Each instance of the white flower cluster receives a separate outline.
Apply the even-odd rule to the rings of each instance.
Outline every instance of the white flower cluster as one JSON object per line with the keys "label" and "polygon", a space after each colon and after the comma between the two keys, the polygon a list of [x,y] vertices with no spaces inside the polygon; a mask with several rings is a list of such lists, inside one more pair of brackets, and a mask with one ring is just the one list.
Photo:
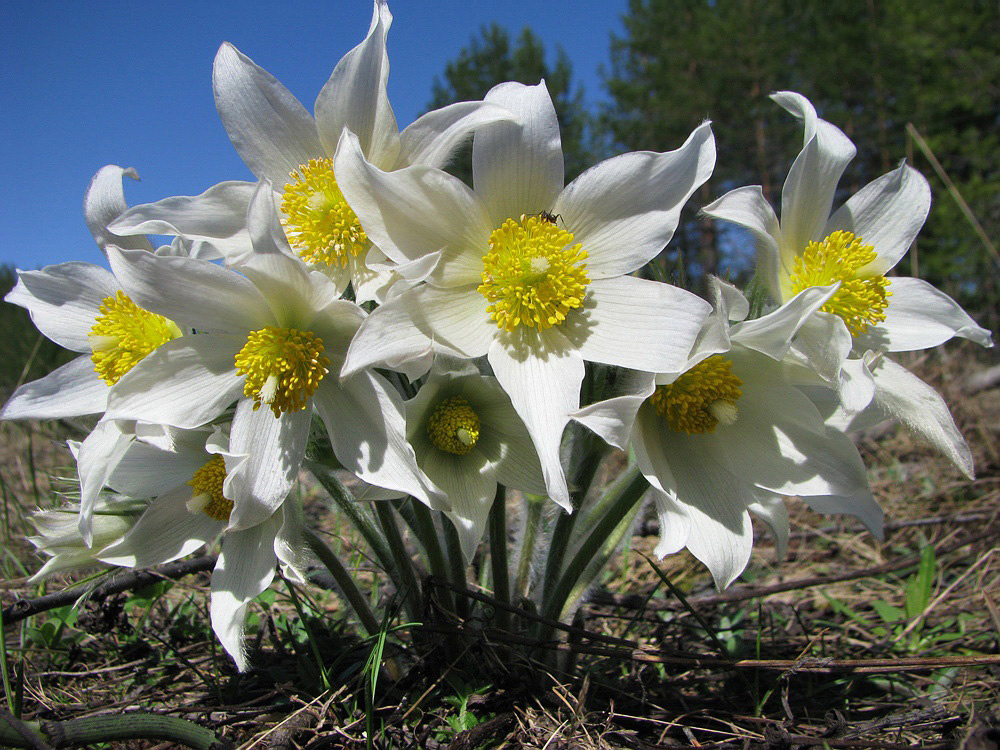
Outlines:
{"label": "white flower cluster", "polygon": [[[573,419],[633,456],[652,493],[661,523],[660,555],[688,547],[726,587],[747,565],[752,542],[751,512],[768,522],[782,545],[789,531],[783,496],[797,496],[819,511],[852,514],[878,536],[883,516],[867,486],[864,466],[846,431],[891,416],[908,424],[971,476],[971,456],[940,396],[888,356],[964,337],[989,347],[991,339],[952,299],[920,280],[887,275],[913,241],[929,212],[930,187],[906,164],[871,183],[832,212],[835,190],[855,146],[797,93],[771,97],[803,123],[804,141],[783,188],[780,221],[757,187],[735,189],[705,208],[706,215],[746,227],[757,240],[759,277],[771,296],[764,315],[751,319],[748,301],[735,287],[716,279],[711,303],[674,286],[634,275],[669,244],[686,201],[713,173],[716,144],[706,122],[675,151],[627,153],[601,162],[565,186],[559,128],[546,84],[502,83],[479,102],[462,102],[428,113],[400,132],[386,95],[388,7],[376,0],[370,32],[337,65],[309,113],[277,80],[227,43],[216,56],[213,83],[219,114],[233,144],[260,182],[222,182],[202,194],[127,208],[120,181],[134,172],[109,165],[96,174],[85,199],[86,219],[111,268],[71,262],[23,273],[7,300],[27,308],[43,334],[82,355],[46,377],[20,387],[3,408],[3,419],[102,415],[77,452],[82,495],[71,526],[39,515],[37,545],[53,558],[42,573],[88,561],[142,567],[174,560],[223,535],[212,582],[212,623],[226,650],[245,668],[242,633],[246,604],[270,584],[277,562],[296,581],[304,574],[303,520],[293,490],[315,425],[323,425],[335,462],[387,496],[409,495],[452,520],[467,562],[481,539],[498,486],[547,496],[567,511],[577,510],[560,447]],[[602,401],[580,405],[587,361],[618,375]],[[473,137],[473,187],[441,170],[459,144]],[[174,243],[154,250],[145,234],[173,235]],[[116,506],[127,522],[107,523]]]}

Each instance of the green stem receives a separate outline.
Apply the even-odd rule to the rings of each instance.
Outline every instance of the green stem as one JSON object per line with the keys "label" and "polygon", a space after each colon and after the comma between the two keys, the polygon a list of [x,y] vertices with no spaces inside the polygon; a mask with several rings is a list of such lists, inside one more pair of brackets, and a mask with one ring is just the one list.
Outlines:
{"label": "green stem", "polygon": [[398,578],[395,569],[395,560],[380,531],[369,514],[363,510],[363,505],[357,501],[336,475],[334,470],[319,462],[307,461],[306,466],[327,491],[334,503],[363,537],[380,565],[394,578]]}
{"label": "green stem", "polygon": [[[507,552],[506,495],[505,486],[498,484],[496,493],[489,515],[489,543],[493,591],[494,597],[503,604],[511,604],[510,587],[510,579]],[[510,630],[509,613],[504,609],[497,609],[496,616],[497,627],[503,630]]]}
{"label": "green stem", "polygon": [[380,626],[353,578],[337,556],[312,530],[306,530],[304,534],[306,543],[310,549],[323,564],[330,573],[348,604],[354,611],[368,635],[378,632]]}
{"label": "green stem", "polygon": [[[439,533],[433,517],[429,508],[419,501],[411,497],[407,501],[410,510],[411,526],[413,531],[425,552],[430,570],[433,575],[443,580],[448,580],[449,570],[441,544]],[[454,611],[454,598],[451,591],[439,588],[438,595],[442,599],[441,604],[450,611]]]}
{"label": "green stem", "polygon": [[536,545],[541,525],[543,507],[546,500],[545,496],[524,494],[524,524],[517,568],[515,576],[515,589],[519,596],[527,597]]}
{"label": "green stem", "polygon": [[14,694],[11,689],[11,685],[9,677],[5,634],[2,607],[0,609],[0,673],[7,702],[8,708],[13,715],[17,716],[18,713],[15,705]]}
{"label": "green stem", "polygon": [[[62,748],[135,739],[160,740],[200,750],[219,750],[232,747],[232,743],[224,739],[220,740],[212,731],[193,722],[181,718],[145,713],[132,712],[125,714],[81,718],[63,721],[19,722],[21,731],[6,717],[0,714],[0,746],[19,748],[35,748],[41,745]],[[24,727],[38,733],[37,740],[33,742],[23,736]]]}
{"label": "green stem", "polygon": [[[457,531],[449,518],[443,525],[450,569],[449,579],[463,593],[468,587],[464,557]],[[469,618],[469,599],[460,593],[456,593],[455,600],[455,613],[463,620]]]}
{"label": "green stem", "polygon": [[328,674],[316,639],[312,629],[309,625],[307,618],[293,584],[282,576],[300,623],[305,627],[311,650],[318,670],[320,674],[324,690],[330,690],[330,685]]}
{"label": "green stem", "polygon": [[[648,488],[648,484],[634,465],[622,475],[610,490],[614,498],[612,502],[606,504],[607,511],[592,527],[589,534],[579,546],[552,589],[547,591],[542,610],[542,616],[556,621],[560,618],[571,593],[584,573],[592,564],[601,549],[612,541],[616,544],[624,532],[621,528],[626,517],[635,507],[643,494]],[[542,641],[551,638],[551,627],[546,627]]]}
{"label": "green stem", "polygon": [[421,593],[414,570],[413,563],[403,541],[392,505],[387,501],[375,501],[374,508],[381,528],[395,563],[394,567],[398,573],[398,577],[394,581],[398,590],[403,597],[409,619],[417,622],[422,615]]}
{"label": "green stem", "polygon": [[572,512],[562,513],[558,516],[549,546],[544,577],[545,585],[543,592],[543,603],[551,599],[550,591],[562,573],[562,563],[568,548],[570,539],[581,508],[595,476],[600,460],[601,449],[597,436],[589,432],[578,432],[574,438],[585,446],[581,460],[576,465],[574,475],[569,482],[578,489],[571,493]]}

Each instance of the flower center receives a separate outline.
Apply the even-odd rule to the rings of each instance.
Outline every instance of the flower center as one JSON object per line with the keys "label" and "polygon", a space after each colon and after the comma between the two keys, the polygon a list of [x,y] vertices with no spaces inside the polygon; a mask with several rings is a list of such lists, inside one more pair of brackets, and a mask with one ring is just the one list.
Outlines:
{"label": "flower center", "polygon": [[870,325],[876,325],[885,319],[884,311],[888,305],[887,297],[892,295],[886,288],[890,282],[884,275],[856,276],[857,271],[874,260],[876,256],[873,246],[862,244],[862,240],[850,232],[837,230],[821,242],[810,242],[802,254],[797,256],[790,277],[794,295],[811,286],[825,286],[840,281],[841,287],[820,310],[842,317],[853,337],[865,333]]}
{"label": "flower center", "polygon": [[368,239],[356,215],[347,203],[335,179],[332,158],[313,159],[290,174],[292,181],[285,186],[280,209],[285,217],[282,221],[290,243],[306,263],[346,267],[350,256],[356,256],[367,247]]}
{"label": "flower center", "polygon": [[735,403],[742,394],[740,387],[743,381],[732,373],[732,362],[721,355],[714,355],[694,366],[671,384],[658,386],[650,399],[658,414],[664,417],[672,430],[689,434],[712,433],[718,424],[730,425],[736,422],[739,413]]}
{"label": "flower center", "polygon": [[219,521],[228,522],[234,503],[223,495],[223,484],[226,477],[226,471],[223,456],[216,455],[194,473],[192,479],[186,483],[193,488],[192,497],[187,503],[187,509],[194,514],[201,512],[213,519]]}
{"label": "flower center", "polygon": [[119,290],[115,296],[105,298],[99,308],[100,312],[88,336],[96,372],[100,378],[110,386],[114,384],[148,354],[163,344],[182,335],[178,326],[166,318],[138,307],[123,291]]}
{"label": "flower center", "polygon": [[443,451],[457,455],[464,455],[470,452],[477,442],[480,434],[480,419],[466,399],[457,396],[442,401],[436,408],[427,421],[427,433],[434,446]]}
{"label": "flower center", "polygon": [[248,334],[247,341],[235,358],[237,374],[246,376],[244,395],[254,399],[254,411],[263,403],[269,405],[276,418],[282,413],[304,409],[325,374],[331,361],[323,355],[324,348],[322,340],[309,331],[268,326]]}
{"label": "flower center", "polygon": [[582,307],[586,286],[590,282],[584,262],[588,256],[579,243],[573,244],[574,235],[544,218],[522,215],[519,222],[509,218],[490,235],[488,252],[484,257],[483,283],[477,289],[491,304],[486,308],[498,328],[513,331],[519,324],[544,329],[563,322],[570,309]]}

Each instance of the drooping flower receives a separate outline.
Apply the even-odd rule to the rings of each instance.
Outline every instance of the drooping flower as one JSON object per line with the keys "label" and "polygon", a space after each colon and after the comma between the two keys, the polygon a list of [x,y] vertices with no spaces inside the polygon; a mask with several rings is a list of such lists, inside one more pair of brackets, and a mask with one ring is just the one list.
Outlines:
{"label": "drooping flower", "polygon": [[531,439],[507,396],[494,378],[482,375],[474,365],[442,356],[437,359],[430,375],[415,397],[406,402],[407,436],[414,449],[419,466],[447,497],[451,509],[444,512],[455,526],[468,565],[482,536],[499,483],[509,488],[532,493],[544,493],[545,485]]}
{"label": "drooping flower", "polygon": [[506,82],[492,89],[484,100],[512,111],[520,124],[504,121],[478,130],[473,143],[474,191],[441,170],[418,166],[387,173],[366,160],[361,142],[346,132],[334,160],[343,189],[366,231],[386,255],[397,264],[437,260],[426,283],[399,294],[371,314],[352,343],[344,374],[381,362],[396,367],[415,359],[426,369],[428,354],[443,353],[466,359],[487,356],[497,378],[529,431],[539,456],[550,496],[563,507],[571,507],[565,476],[559,460],[559,443],[570,412],[577,408],[585,360],[647,370],[667,370],[684,360],[709,306],[681,289],[627,275],[654,257],[672,237],[683,202],[708,178],[714,165],[714,141],[708,124],[700,126],[680,149],[671,153],[633,152],[600,163],[564,187],[562,154],[555,112],[544,83],[534,86]]}
{"label": "drooping flower", "polygon": [[[300,510],[292,500],[284,499],[272,514],[240,530],[230,529],[234,506],[227,487],[231,474],[249,457],[231,452],[227,435],[220,428],[181,429],[145,423],[127,424],[106,422],[109,430],[118,430],[125,446],[102,466],[80,463],[81,483],[99,492],[106,487],[116,493],[109,498],[105,492],[97,498],[93,526],[93,548],[84,548],[76,519],[72,520],[73,529],[64,529],[65,535],[78,540],[88,556],[106,564],[142,569],[179,559],[222,537],[221,549],[211,579],[211,619],[215,633],[242,672],[248,665],[243,639],[246,606],[269,585],[279,562],[290,577],[301,582],[303,567]],[[123,508],[132,511],[126,520],[115,521]],[[64,563],[74,560],[63,553]]]}
{"label": "drooping flower", "polygon": [[[478,126],[511,117],[502,108],[480,102],[460,102],[425,114],[400,133],[386,91],[389,68],[385,42],[392,18],[385,0],[375,0],[371,26],[364,41],[341,58],[316,99],[313,117],[281,83],[227,42],[220,47],[214,63],[213,82],[217,111],[237,151],[254,175],[271,183],[291,251],[311,268],[328,274],[341,293],[351,282],[358,302],[381,298],[390,280],[389,273],[368,267],[385,260],[372,245],[340,189],[332,160],[341,132],[348,127],[358,138],[366,158],[386,171],[413,164],[444,166],[455,148]],[[244,220],[253,185],[226,181],[195,197],[177,197],[133,208],[115,224],[116,229],[175,234],[216,245],[231,263],[243,262],[247,248]]]}
{"label": "drooping flower", "polygon": [[794,334],[811,315],[837,293],[838,285],[806,290],[776,312],[747,322],[748,301],[734,288],[715,280],[715,308],[686,364],[671,373],[634,373],[621,382],[624,394],[580,409],[572,416],[615,446],[633,449],[640,470],[651,485],[660,521],[661,538],[656,550],[661,557],[686,547],[709,568],[718,587],[726,587],[746,568],[752,545],[750,512],[764,519],[775,532],[780,553],[786,545],[789,524],[782,496],[798,495],[816,510],[856,515],[874,534],[881,536],[882,513],[868,489],[864,466],[850,438],[827,424],[810,399],[786,379],[782,359]]}
{"label": "drooping flower", "polygon": [[[37,271],[19,271],[17,284],[4,300],[26,308],[38,330],[57,344],[83,355],[58,368],[44,377],[19,387],[0,412],[2,419],[44,419],[100,413],[105,410],[110,388],[139,361],[165,342],[183,335],[181,329],[172,321],[141,308],[124,292],[114,275],[101,266],[80,262],[69,262],[49,266]],[[135,171],[111,165],[103,168],[92,179],[84,198],[84,216],[98,246],[106,256],[110,247],[115,246],[153,254],[153,247],[145,236],[120,236],[112,233],[106,226],[127,209],[122,188],[122,177],[138,178]]]}
{"label": "drooping flower", "polygon": [[279,248],[284,239],[277,223],[269,185],[263,183],[253,199],[248,219],[255,250],[237,272],[202,260],[179,257],[160,257],[133,251],[111,251],[111,263],[126,290],[140,304],[189,326],[197,334],[165,343],[121,379],[109,403],[108,419],[140,420],[191,429],[218,419],[234,405],[230,450],[247,458],[228,472],[227,494],[236,504],[228,529],[246,529],[273,516],[294,482],[303,459],[314,411],[325,422],[334,453],[343,466],[372,484],[406,492],[436,507],[438,493],[416,466],[412,450],[406,442],[402,402],[395,390],[379,375],[365,370],[343,380],[337,377],[349,343],[366,314],[359,306],[339,298],[328,276],[308,269]]}
{"label": "drooping flower", "polygon": [[[936,346],[956,336],[991,347],[990,333],[975,323],[953,299],[920,279],[888,275],[913,243],[930,210],[930,188],[923,176],[906,164],[871,182],[831,213],[834,196],[841,174],[856,152],[854,145],[837,127],[819,118],[809,100],[792,92],[779,92],[771,97],[804,124],[804,145],[790,169],[783,188],[780,222],[757,186],[734,189],[704,209],[707,215],[739,224],[752,232],[757,242],[759,274],[776,302],[783,303],[805,288],[840,283],[838,291],[815,316],[804,324],[791,351],[839,390],[843,408],[852,413],[885,407],[887,402],[917,404],[931,398],[925,391],[932,389],[913,378],[893,377],[891,364],[876,378],[867,363],[881,360],[864,354],[919,350]],[[895,414],[952,458],[969,452],[946,410],[934,409],[935,418],[900,406]],[[972,475],[971,459],[955,461],[965,473]]]}

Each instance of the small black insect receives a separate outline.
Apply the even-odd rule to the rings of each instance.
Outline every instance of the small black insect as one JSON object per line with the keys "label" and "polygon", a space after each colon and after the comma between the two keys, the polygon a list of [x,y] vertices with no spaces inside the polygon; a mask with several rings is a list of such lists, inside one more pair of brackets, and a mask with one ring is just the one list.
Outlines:
{"label": "small black insect", "polygon": [[541,219],[547,222],[554,224],[563,217],[559,214],[553,214],[548,211],[543,210],[537,214]]}

